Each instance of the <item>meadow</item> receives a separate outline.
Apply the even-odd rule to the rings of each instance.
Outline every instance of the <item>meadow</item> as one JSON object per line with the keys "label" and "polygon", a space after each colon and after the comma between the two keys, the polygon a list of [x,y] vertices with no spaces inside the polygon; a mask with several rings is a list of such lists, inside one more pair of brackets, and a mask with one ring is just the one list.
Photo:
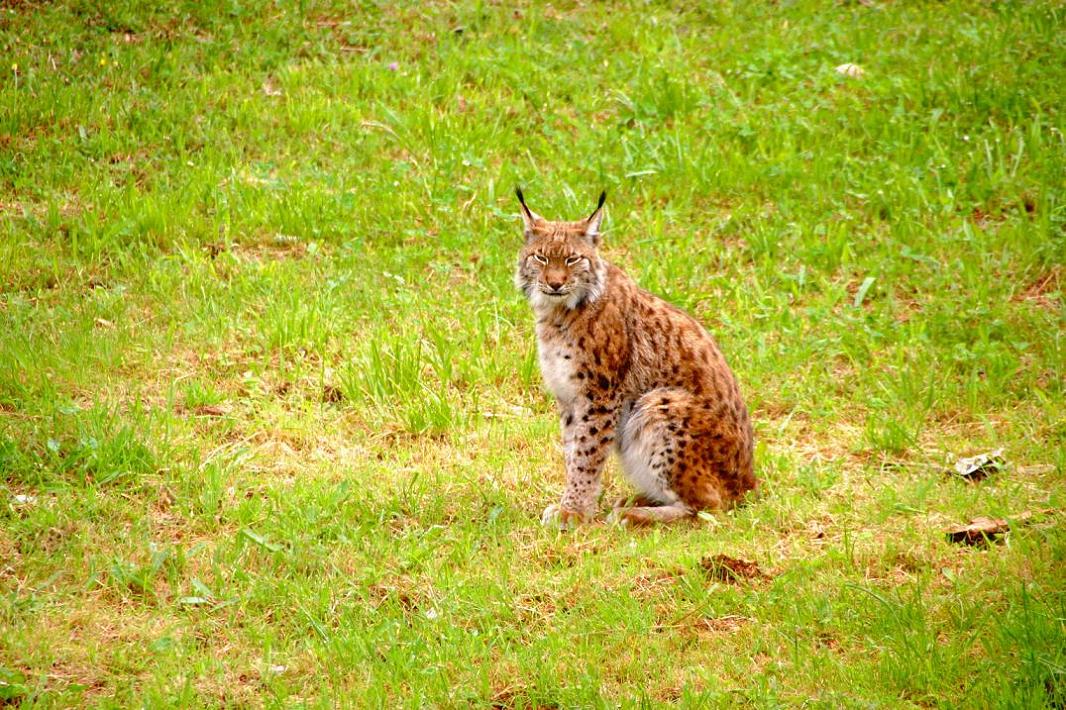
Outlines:
{"label": "meadow", "polygon": [[[1066,11],[1059,2],[511,2],[57,0],[0,4],[0,704],[18,707],[646,707],[1062,708],[1066,702],[1066,310]],[[578,219],[608,190],[604,252],[646,287],[697,315],[721,343],[754,415],[758,492],[737,510],[671,527],[636,530],[600,523],[565,532],[541,527],[538,515],[563,489],[555,405],[540,385],[530,311],[511,281],[521,237],[514,185],[542,215]],[[955,544],[944,531],[979,516],[1006,519],[1011,531],[986,544]],[[1007,466],[976,483],[951,474],[956,459],[1002,448]],[[762,574],[736,579],[705,563],[718,554],[754,563]],[[629,491],[611,463],[604,503]]]}

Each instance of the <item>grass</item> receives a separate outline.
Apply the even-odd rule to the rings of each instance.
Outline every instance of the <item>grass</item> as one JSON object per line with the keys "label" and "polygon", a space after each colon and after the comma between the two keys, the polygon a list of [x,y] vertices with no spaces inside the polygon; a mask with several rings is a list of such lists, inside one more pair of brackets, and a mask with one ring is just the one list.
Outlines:
{"label": "grass", "polygon": [[[1059,3],[400,3],[238,0],[170,3],[62,1],[0,7],[0,701],[26,706],[566,706],[1061,707],[1066,700],[1065,349],[1066,220],[1064,13]],[[598,524],[565,534],[540,528],[538,514],[562,489],[562,468],[552,404],[539,387],[530,314],[510,281],[519,236],[512,187],[520,182],[539,213],[567,218],[588,212],[601,187],[610,193],[605,251],[647,287],[697,314],[720,339],[755,415],[760,493],[740,510],[687,526],[638,532]],[[1013,528],[1004,545],[951,545],[942,531],[979,515],[1003,517],[1051,509]],[[1010,468],[976,485],[944,474],[954,459],[1003,446]],[[734,585],[708,577],[699,560],[718,553],[754,561],[773,578]],[[866,69],[859,79],[833,71],[847,61]],[[607,495],[626,492],[612,463]]]}

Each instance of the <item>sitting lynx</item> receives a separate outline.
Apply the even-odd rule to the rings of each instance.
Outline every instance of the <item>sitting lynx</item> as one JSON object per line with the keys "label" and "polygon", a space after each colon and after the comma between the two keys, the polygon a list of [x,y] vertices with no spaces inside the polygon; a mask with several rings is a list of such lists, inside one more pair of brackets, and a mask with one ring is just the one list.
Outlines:
{"label": "sitting lynx", "polygon": [[613,513],[624,523],[641,524],[672,521],[700,511],[729,508],[754,486],[752,428],[738,386],[715,341],[694,318],[638,287],[632,279],[598,255],[605,192],[589,218],[574,222],[549,222],[529,209],[520,190],[515,190],[522,208],[525,242],[519,256],[516,283],[529,300],[535,314],[539,362],[545,384],[557,399],[562,427],[567,483],[560,502],[544,510],[542,523],[567,525],[592,519],[601,489],[600,472],[612,444],[617,446],[625,476],[640,494],[633,508],[620,503]]}

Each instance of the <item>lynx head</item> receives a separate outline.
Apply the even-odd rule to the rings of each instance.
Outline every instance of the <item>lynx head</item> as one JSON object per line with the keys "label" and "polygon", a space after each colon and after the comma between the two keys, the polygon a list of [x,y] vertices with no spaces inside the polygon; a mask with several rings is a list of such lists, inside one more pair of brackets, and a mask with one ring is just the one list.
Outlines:
{"label": "lynx head", "polygon": [[597,250],[600,238],[600,226],[603,218],[606,193],[601,194],[596,208],[589,217],[578,221],[549,221],[534,212],[526,205],[521,189],[515,189],[521,208],[525,242],[520,252],[515,281],[536,310],[549,310],[555,308],[575,308],[585,303],[590,303],[602,296],[606,281],[606,264],[599,258]]}

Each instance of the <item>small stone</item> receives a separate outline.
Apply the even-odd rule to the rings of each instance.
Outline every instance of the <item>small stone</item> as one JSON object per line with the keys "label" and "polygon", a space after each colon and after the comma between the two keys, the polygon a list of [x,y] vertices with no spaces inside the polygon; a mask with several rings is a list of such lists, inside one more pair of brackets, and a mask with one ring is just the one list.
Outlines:
{"label": "small stone", "polygon": [[834,68],[837,74],[853,78],[862,78],[865,74],[865,70],[859,65],[851,63],[844,63]]}

